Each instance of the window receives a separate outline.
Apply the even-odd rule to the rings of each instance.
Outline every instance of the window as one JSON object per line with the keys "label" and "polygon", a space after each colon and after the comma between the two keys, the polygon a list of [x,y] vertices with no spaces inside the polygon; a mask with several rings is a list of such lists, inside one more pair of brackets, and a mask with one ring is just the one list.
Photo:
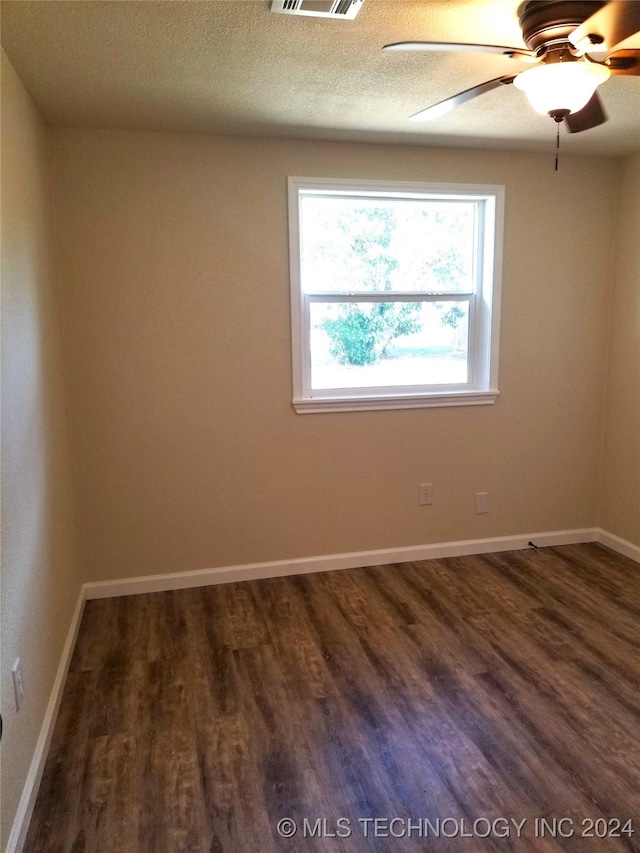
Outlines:
{"label": "window", "polygon": [[289,178],[289,196],[294,405],[299,413],[325,411],[460,405],[494,403],[497,393],[499,302],[504,188],[497,186],[437,185]]}

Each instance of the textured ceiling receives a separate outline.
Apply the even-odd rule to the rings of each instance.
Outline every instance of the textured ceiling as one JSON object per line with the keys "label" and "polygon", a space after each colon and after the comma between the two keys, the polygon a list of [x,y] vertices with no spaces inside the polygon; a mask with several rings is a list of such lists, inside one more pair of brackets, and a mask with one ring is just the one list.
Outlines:
{"label": "textured ceiling", "polygon": [[[496,76],[524,70],[525,64],[501,56],[466,54],[382,53],[384,43],[409,40],[470,41],[522,46],[514,0],[367,0],[354,22],[272,14],[268,0],[42,0],[2,0],[2,45],[47,121],[56,126],[164,130],[377,141],[427,145],[552,150],[556,131],[551,120],[533,112],[523,94],[510,85],[491,92],[430,123],[409,122],[407,116],[456,92]],[[599,89],[611,121],[581,134],[563,136],[562,147],[567,152],[621,155],[640,148],[640,78],[615,77]]]}

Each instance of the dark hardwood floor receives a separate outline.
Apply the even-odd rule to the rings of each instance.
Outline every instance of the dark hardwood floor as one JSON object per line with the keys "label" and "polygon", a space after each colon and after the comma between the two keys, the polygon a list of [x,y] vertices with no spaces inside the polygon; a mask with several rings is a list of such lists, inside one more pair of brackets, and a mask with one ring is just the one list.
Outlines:
{"label": "dark hardwood floor", "polygon": [[[88,602],[24,853],[358,853],[362,851],[450,853],[490,853],[494,851],[640,851],[640,566],[598,545],[578,545],[351,570]],[[297,833],[287,840],[276,829],[283,818],[295,820]]]}

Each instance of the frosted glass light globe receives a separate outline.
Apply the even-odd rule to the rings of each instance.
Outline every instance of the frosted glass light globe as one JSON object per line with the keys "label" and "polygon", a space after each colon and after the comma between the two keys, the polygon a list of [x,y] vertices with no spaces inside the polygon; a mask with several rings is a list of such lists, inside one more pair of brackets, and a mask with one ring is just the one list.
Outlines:
{"label": "frosted glass light globe", "polygon": [[578,112],[587,104],[598,86],[609,78],[611,72],[606,66],[582,61],[560,62],[536,67],[522,72],[515,77],[514,85],[526,94],[532,107],[538,112],[545,115],[557,110],[567,110],[571,113]]}

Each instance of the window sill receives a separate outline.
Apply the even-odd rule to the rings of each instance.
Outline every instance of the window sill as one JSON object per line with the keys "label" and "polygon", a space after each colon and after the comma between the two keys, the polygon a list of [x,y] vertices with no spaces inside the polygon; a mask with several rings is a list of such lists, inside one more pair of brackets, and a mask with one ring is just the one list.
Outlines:
{"label": "window sill", "polygon": [[499,390],[489,391],[469,391],[449,392],[438,394],[414,394],[387,396],[380,396],[376,395],[353,397],[319,397],[304,399],[293,399],[293,406],[298,414],[328,412],[385,410],[461,406],[493,404],[499,395]]}

